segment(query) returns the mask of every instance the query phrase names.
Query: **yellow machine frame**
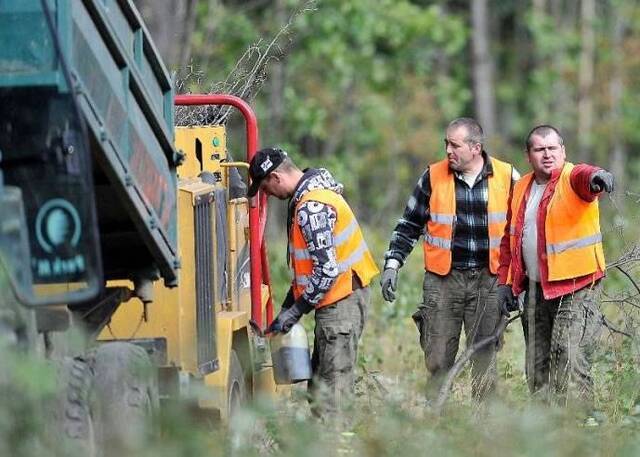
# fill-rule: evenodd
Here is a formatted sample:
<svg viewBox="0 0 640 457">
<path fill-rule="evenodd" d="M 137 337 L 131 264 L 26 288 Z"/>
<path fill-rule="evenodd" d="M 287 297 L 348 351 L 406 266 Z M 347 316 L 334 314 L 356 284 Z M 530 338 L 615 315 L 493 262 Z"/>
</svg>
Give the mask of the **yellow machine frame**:
<svg viewBox="0 0 640 457">
<path fill-rule="evenodd" d="M 239 277 L 236 265 L 242 250 L 248 250 L 249 236 L 248 202 L 246 198 L 229 199 L 230 168 L 235 166 L 246 167 L 245 163 L 227 161 L 226 134 L 224 126 L 176 127 L 176 148 L 184 153 L 186 159 L 178 169 L 178 243 L 181 262 L 178 287 L 171 289 L 156 281 L 153 288 L 153 303 L 145 304 L 135 297 L 120 306 L 97 339 L 104 340 L 164 339 L 166 343 L 166 364 L 201 381 L 213 395 L 199 396 L 199 407 L 219 409 L 222 417 L 227 417 L 229 412 L 228 394 L 230 384 L 232 352 L 236 353 L 241 363 L 247 394 L 273 394 L 276 390 L 272 367 L 255 368 L 255 352 L 250 325 L 251 307 L 248 277 Z M 215 338 L 219 365 L 217 370 L 203 376 L 199 371 L 197 357 L 195 234 L 194 206 L 202 199 L 213 199 L 214 192 L 226 189 L 226 213 L 227 296 L 219 298 L 218 286 L 214 280 Z M 217 251 L 216 216 L 211 219 L 213 257 Z M 268 293 L 265 288 L 262 295 L 262 311 L 264 316 Z M 214 258 L 212 276 L 218 278 L 218 263 Z M 204 171 L 215 179 L 205 181 L 200 177 Z M 112 281 L 108 286 L 124 285 Z"/>
</svg>

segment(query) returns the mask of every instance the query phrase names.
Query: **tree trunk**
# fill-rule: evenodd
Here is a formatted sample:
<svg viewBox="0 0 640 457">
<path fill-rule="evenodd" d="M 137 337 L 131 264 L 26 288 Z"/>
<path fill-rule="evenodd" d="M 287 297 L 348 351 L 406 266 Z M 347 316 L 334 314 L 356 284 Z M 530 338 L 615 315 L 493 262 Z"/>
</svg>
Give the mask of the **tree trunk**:
<svg viewBox="0 0 640 457">
<path fill-rule="evenodd" d="M 216 32 L 219 24 L 218 11 L 221 7 L 220 0 L 208 0 L 206 19 L 204 26 L 205 33 L 204 38 L 204 43 L 212 43 L 216 38 Z M 211 47 L 207 47 L 199 52 L 205 51 L 204 55 L 208 61 L 211 51 Z M 201 63 L 205 64 L 208 62 L 203 62 Z"/>
<path fill-rule="evenodd" d="M 544 15 L 546 12 L 546 0 L 533 0 L 533 10 L 535 14 L 540 15 Z"/>
<path fill-rule="evenodd" d="M 579 86 L 578 107 L 578 119 L 577 136 L 580 161 L 587 162 L 592 161 L 592 144 L 591 137 L 593 125 L 593 97 L 594 75 L 595 37 L 594 31 L 595 9 L 595 0 L 582 0 L 581 7 L 581 37 L 582 47 L 580 57 Z"/>
<path fill-rule="evenodd" d="M 575 106 L 576 91 L 575 84 L 571 82 L 567 76 L 572 73 L 570 60 L 567 56 L 568 54 L 567 43 L 562 42 L 558 47 L 552 58 L 552 63 L 554 70 L 556 76 L 552 85 L 552 93 L 551 112 L 549 122 L 557 125 L 560 129 L 566 143 L 572 143 L 572 137 L 575 133 L 575 121 L 576 117 Z M 558 30 L 570 30 L 573 26 L 573 18 L 569 17 L 567 12 L 563 6 L 562 0 L 550 0 L 550 14 L 555 20 L 555 25 Z"/>
<path fill-rule="evenodd" d="M 282 141 L 281 136 L 284 130 L 284 97 L 286 68 L 284 58 L 275 60 L 271 64 L 269 83 L 270 87 L 269 100 L 269 129 L 267 133 L 267 139 L 269 142 Z M 274 0 L 275 22 L 279 26 L 286 23 L 287 19 L 285 0 Z"/>
<path fill-rule="evenodd" d="M 197 0 L 186 0 L 187 6 L 184 18 L 182 36 L 182 49 L 177 57 L 179 65 L 183 67 L 189 63 L 191 56 L 192 42 L 191 38 L 195 28 L 197 16 L 196 9 Z"/>
<path fill-rule="evenodd" d="M 280 144 L 291 140 L 287 138 L 282 138 L 285 131 L 285 104 L 284 95 L 286 80 L 286 67 L 285 56 L 281 59 L 272 61 L 270 69 L 269 82 L 270 89 L 269 98 L 269 127 L 265 131 L 265 138 L 268 144 Z M 281 233 L 286 233 L 286 205 L 277 204 L 269 203 L 270 222 L 267 226 L 267 236 L 270 238 L 278 237 Z M 274 0 L 275 22 L 279 28 L 287 22 L 286 0 Z"/>
<path fill-rule="evenodd" d="M 625 165 L 627 162 L 627 153 L 622 138 L 621 130 L 620 126 L 622 121 L 621 108 L 623 89 L 623 64 L 622 60 L 623 52 L 622 45 L 625 27 L 621 6 L 613 4 L 612 51 L 612 69 L 609 90 L 611 101 L 611 110 L 610 114 L 611 130 L 610 128 L 612 152 L 610 162 L 610 169 L 615 177 L 618 189 L 624 189 L 625 185 Z"/>
<path fill-rule="evenodd" d="M 140 12 L 155 44 L 162 57 L 165 64 L 168 68 L 188 63 L 190 56 L 190 47 L 191 35 L 195 26 L 196 13 L 195 15 L 196 0 L 133 0 L 136 6 Z"/>
<path fill-rule="evenodd" d="M 487 138 L 491 138 L 496 132 L 495 98 L 493 76 L 493 63 L 490 50 L 489 22 L 487 0 L 472 0 L 471 5 L 472 27 L 473 78 L 475 105 L 475 110 L 478 120 L 483 127 Z"/>
</svg>

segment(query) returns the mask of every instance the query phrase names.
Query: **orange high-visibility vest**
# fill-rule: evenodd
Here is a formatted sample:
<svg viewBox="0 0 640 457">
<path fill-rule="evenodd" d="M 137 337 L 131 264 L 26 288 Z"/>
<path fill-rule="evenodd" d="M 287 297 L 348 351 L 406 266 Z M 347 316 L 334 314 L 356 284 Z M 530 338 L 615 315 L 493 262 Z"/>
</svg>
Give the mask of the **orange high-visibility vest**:
<svg viewBox="0 0 640 457">
<path fill-rule="evenodd" d="M 429 171 L 431 187 L 431 194 L 429 202 L 429 218 L 427 222 L 423 248 L 424 252 L 425 269 L 436 274 L 445 275 L 451 271 L 453 238 L 456 216 L 455 178 L 449 167 L 448 161 L 445 159 L 430 166 Z M 506 224 L 506 217 L 512 177 L 512 165 L 490 157 L 494 173 L 488 177 L 488 202 L 487 206 L 489 249 L 489 270 L 496 275 L 499 263 L 499 248 Z"/>
<path fill-rule="evenodd" d="M 297 203 L 289 238 L 290 262 L 294 272 L 293 287 L 294 296 L 297 300 L 303 293 L 312 273 L 313 263 L 300 227 L 296 222 L 298 210 L 301 204 L 309 200 L 321 202 L 332 206 L 337 211 L 337 219 L 332 232 L 335 246 L 339 273 L 333 285 L 315 308 L 318 308 L 332 304 L 350 295 L 353 290 L 352 275 L 356 273 L 363 286 L 368 286 L 371 280 L 379 271 L 367 246 L 358 223 L 351 209 L 341 195 L 328 189 L 309 190 Z"/>
<path fill-rule="evenodd" d="M 597 199 L 592 202 L 586 202 L 577 195 L 571 186 L 570 175 L 575 165 L 566 161 L 547 209 L 545 220 L 545 238 L 549 281 L 555 281 L 576 278 L 594 273 L 599 269 L 604 272 L 606 266 L 599 223 L 599 207 Z M 510 247 L 512 254 L 512 262 L 518 239 L 515 224 L 526 192 L 534 178 L 533 171 L 524 176 L 515 184 L 511 206 L 512 215 L 510 229 Z M 512 284 L 512 269 L 510 265 L 507 284 Z"/>
</svg>

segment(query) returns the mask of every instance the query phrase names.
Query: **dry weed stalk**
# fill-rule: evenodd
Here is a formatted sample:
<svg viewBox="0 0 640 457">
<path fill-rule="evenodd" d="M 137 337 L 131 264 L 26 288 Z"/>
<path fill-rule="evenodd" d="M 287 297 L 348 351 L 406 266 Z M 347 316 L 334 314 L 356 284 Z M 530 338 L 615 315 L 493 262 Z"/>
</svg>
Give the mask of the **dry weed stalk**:
<svg viewBox="0 0 640 457">
<path fill-rule="evenodd" d="M 268 77 L 268 67 L 270 63 L 284 59 L 292 43 L 292 31 L 295 20 L 301 15 L 316 9 L 317 0 L 308 0 L 298 9 L 291 14 L 288 20 L 273 37 L 269 42 L 261 39 L 251 45 L 240 58 L 225 80 L 213 84 L 204 92 L 234 95 L 248 101 L 253 100 L 260 90 Z M 175 122 L 177 126 L 218 125 L 225 124 L 232 112 L 232 107 L 226 106 L 200 107 L 178 106 L 175 113 Z M 201 87 L 204 74 L 197 65 L 191 64 L 183 68 L 175 78 L 176 93 L 187 93 L 195 88 Z"/>
</svg>

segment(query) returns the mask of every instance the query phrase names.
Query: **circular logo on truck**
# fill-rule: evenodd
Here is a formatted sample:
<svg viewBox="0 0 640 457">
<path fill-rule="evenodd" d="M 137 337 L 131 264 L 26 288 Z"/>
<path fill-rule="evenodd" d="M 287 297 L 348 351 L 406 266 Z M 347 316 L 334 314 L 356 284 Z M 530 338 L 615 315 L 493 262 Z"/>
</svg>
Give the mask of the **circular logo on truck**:
<svg viewBox="0 0 640 457">
<path fill-rule="evenodd" d="M 38 242 L 44 251 L 51 253 L 65 247 L 76 247 L 80 238 L 81 230 L 80 218 L 77 210 L 71 203 L 61 197 L 47 201 L 39 210 L 36 219 L 36 235 Z"/>
</svg>

